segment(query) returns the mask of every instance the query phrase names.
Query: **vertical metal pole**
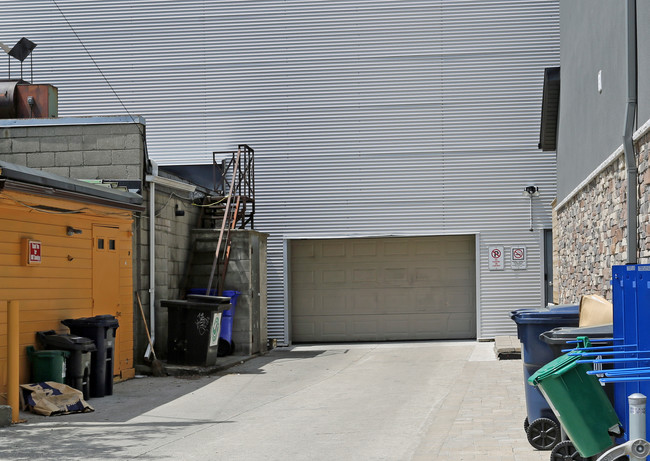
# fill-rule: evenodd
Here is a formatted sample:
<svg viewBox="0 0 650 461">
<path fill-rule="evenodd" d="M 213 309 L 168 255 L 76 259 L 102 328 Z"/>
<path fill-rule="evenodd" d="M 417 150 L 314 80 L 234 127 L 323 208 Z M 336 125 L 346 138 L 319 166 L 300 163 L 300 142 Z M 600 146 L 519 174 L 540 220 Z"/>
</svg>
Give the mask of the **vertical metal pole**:
<svg viewBox="0 0 650 461">
<path fill-rule="evenodd" d="M 19 341 L 20 333 L 19 328 L 20 324 L 19 319 L 19 301 L 8 301 L 7 322 L 8 332 L 7 336 L 8 358 L 7 362 L 8 366 L 7 393 L 7 400 L 12 409 L 12 422 L 16 424 L 19 420 L 19 355 L 20 345 Z"/>
<path fill-rule="evenodd" d="M 645 395 L 639 393 L 635 393 L 628 396 L 629 416 L 629 440 L 641 439 L 645 440 L 646 436 L 646 401 L 647 399 Z"/>
</svg>

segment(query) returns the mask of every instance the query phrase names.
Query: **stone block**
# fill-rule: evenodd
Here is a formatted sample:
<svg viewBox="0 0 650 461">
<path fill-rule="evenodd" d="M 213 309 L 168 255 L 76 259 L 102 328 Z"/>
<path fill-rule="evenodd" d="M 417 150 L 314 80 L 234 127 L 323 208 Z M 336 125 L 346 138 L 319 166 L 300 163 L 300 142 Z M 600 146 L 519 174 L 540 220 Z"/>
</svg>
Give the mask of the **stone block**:
<svg viewBox="0 0 650 461">
<path fill-rule="evenodd" d="M 138 136 L 142 136 L 140 132 L 144 132 L 144 125 L 134 123 L 130 124 L 126 124 L 122 123 L 123 124 L 118 124 L 110 125 L 110 130 L 112 134 L 138 134 Z"/>
<path fill-rule="evenodd" d="M 27 137 L 27 129 L 25 128 L 4 128 L 0 133 L 0 138 L 8 139 L 13 138 Z"/>
<path fill-rule="evenodd" d="M 51 152 L 41 152 L 39 153 L 32 153 L 27 156 L 27 162 L 26 166 L 33 168 L 40 168 L 51 167 L 55 166 L 55 153 Z"/>
<path fill-rule="evenodd" d="M 82 152 L 55 152 L 55 166 L 69 166 L 74 167 L 83 165 L 83 156 Z"/>
<path fill-rule="evenodd" d="M 136 148 L 133 149 L 129 148 L 130 149 L 112 150 L 112 160 L 114 164 L 135 165 L 140 165 L 142 161 L 143 157 L 143 153 L 142 149 Z"/>
<path fill-rule="evenodd" d="M 94 124 L 92 125 L 88 125 L 84 127 L 84 134 L 95 135 L 99 137 L 110 137 L 113 133 L 113 124 Z"/>
<path fill-rule="evenodd" d="M 63 177 L 71 177 L 70 174 L 70 168 L 68 167 L 58 167 L 57 166 L 53 167 L 43 168 L 43 170 Z"/>
<path fill-rule="evenodd" d="M 126 166 L 122 165 L 109 165 L 105 166 L 99 166 L 99 173 L 101 178 L 106 179 L 124 179 L 127 177 L 127 173 Z"/>
<path fill-rule="evenodd" d="M 65 152 L 69 151 L 68 137 L 63 136 L 54 136 L 50 137 L 40 137 L 40 150 L 43 151 L 61 152 Z"/>
<path fill-rule="evenodd" d="M 126 168 L 126 176 L 122 179 L 138 180 L 142 180 L 143 176 L 143 172 L 141 167 L 138 163 L 138 165 L 127 165 Z"/>
<path fill-rule="evenodd" d="M 0 155 L 0 159 L 4 161 L 18 165 L 26 166 L 27 162 L 27 154 L 23 153 L 19 154 L 8 154 Z M 33 154 L 36 155 L 38 154 Z"/>
<path fill-rule="evenodd" d="M 11 406 L 5 405 L 0 405 L 0 427 L 6 427 L 11 425 L 12 421 L 12 410 Z"/>
<path fill-rule="evenodd" d="M 124 136 L 124 145 L 125 149 L 141 149 L 143 144 L 143 140 L 142 135 L 138 134 L 129 134 Z"/>
<path fill-rule="evenodd" d="M 0 154 L 8 154 L 12 152 L 12 140 L 10 139 L 0 139 Z"/>
<path fill-rule="evenodd" d="M 97 166 L 77 166 L 73 167 L 70 167 L 70 177 L 77 179 L 101 179 L 99 176 L 99 171 Z"/>
<path fill-rule="evenodd" d="M 68 143 L 68 147 L 70 151 L 83 151 L 84 149 L 83 136 L 79 134 L 80 135 L 68 135 L 67 137 Z"/>
<path fill-rule="evenodd" d="M 35 126 L 26 128 L 26 137 L 34 139 L 35 138 L 47 137 L 56 136 L 58 127 L 54 126 Z"/>
<path fill-rule="evenodd" d="M 97 139 L 97 149 L 114 150 L 119 150 L 125 148 L 125 137 L 121 136 L 110 135 L 105 137 L 100 135 Z"/>
<path fill-rule="evenodd" d="M 58 136 L 69 136 L 80 137 L 83 135 L 84 129 L 87 126 L 81 125 L 66 125 L 62 126 L 52 126 L 53 131 L 52 134 Z"/>
<path fill-rule="evenodd" d="M 13 138 L 12 141 L 12 153 L 28 153 L 39 152 L 40 148 L 40 142 L 38 138 Z"/>
<path fill-rule="evenodd" d="M 89 151 L 83 152 L 83 165 L 88 166 L 112 165 L 112 156 L 110 150 L 96 150 L 94 151 Z"/>
<path fill-rule="evenodd" d="M 98 141 L 98 136 L 93 134 L 84 134 L 82 137 L 81 149 L 84 150 L 95 150 L 97 149 Z"/>
</svg>

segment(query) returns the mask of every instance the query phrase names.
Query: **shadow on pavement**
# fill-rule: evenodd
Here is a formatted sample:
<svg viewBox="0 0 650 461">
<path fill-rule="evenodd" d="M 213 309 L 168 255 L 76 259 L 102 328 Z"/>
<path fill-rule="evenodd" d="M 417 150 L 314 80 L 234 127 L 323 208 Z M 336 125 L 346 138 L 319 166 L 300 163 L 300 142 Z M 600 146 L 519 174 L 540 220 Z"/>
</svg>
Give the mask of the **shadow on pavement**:
<svg viewBox="0 0 650 461">
<path fill-rule="evenodd" d="M 183 430 L 218 424 L 230 423 L 230 421 L 175 421 L 173 422 L 122 423 L 79 423 L 47 424 L 48 428 L 43 425 L 21 425 L 0 431 L 3 442 L 0 447 L 0 459 L 23 460 L 46 459 L 50 460 L 73 459 L 119 459 L 123 456 L 131 457 L 136 456 L 140 459 L 154 459 L 145 453 L 137 454 L 139 449 L 146 449 L 146 445 L 150 442 L 172 436 Z"/>
</svg>

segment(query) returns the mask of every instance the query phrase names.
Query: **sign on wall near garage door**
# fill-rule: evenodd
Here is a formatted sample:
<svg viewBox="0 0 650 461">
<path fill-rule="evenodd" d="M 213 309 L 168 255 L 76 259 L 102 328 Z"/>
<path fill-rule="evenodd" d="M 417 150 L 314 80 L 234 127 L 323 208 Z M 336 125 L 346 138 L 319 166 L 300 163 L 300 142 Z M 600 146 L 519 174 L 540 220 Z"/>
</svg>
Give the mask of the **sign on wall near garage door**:
<svg viewBox="0 0 650 461">
<path fill-rule="evenodd" d="M 504 247 L 502 246 L 489 246 L 488 249 L 488 267 L 490 271 L 499 271 L 504 270 L 505 266 Z"/>
<path fill-rule="evenodd" d="M 511 249 L 511 266 L 513 270 L 526 270 L 526 256 L 527 251 L 525 246 L 513 246 Z"/>
</svg>

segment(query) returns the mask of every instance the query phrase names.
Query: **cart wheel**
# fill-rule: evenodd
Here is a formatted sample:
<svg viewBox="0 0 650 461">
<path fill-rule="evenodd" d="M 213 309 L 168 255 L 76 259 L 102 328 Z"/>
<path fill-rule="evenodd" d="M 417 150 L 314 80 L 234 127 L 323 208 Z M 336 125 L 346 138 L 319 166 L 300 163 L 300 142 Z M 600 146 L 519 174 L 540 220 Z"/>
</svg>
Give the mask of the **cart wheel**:
<svg viewBox="0 0 650 461">
<path fill-rule="evenodd" d="M 550 457 L 550 461 L 587 461 L 587 458 L 583 458 L 576 449 L 572 442 L 569 440 L 565 440 L 560 442 L 552 449 Z"/>
<path fill-rule="evenodd" d="M 531 423 L 527 431 L 527 437 L 530 444 L 535 448 L 539 450 L 550 450 L 560 442 L 561 434 L 557 423 L 551 419 L 545 418 L 539 418 Z"/>
<path fill-rule="evenodd" d="M 527 432 L 530 425 L 529 422 L 528 417 L 526 417 L 524 421 L 524 432 L 528 433 Z"/>
</svg>

